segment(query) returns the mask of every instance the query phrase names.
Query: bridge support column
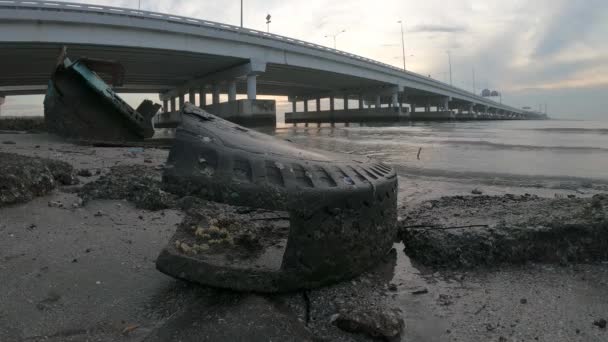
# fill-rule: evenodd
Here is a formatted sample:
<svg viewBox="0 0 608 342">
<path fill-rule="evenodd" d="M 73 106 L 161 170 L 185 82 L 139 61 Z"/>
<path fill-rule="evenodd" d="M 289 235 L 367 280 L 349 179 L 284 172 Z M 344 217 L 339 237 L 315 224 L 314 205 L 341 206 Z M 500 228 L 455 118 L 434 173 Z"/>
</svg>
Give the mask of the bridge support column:
<svg viewBox="0 0 608 342">
<path fill-rule="evenodd" d="M 189 92 L 189 96 L 188 101 L 193 104 L 195 104 L 195 91 L 194 89 L 190 89 Z"/>
<path fill-rule="evenodd" d="M 319 97 L 317 97 L 316 100 L 316 111 L 319 112 L 321 111 L 321 101 Z"/>
<path fill-rule="evenodd" d="M 237 90 L 236 81 L 232 80 L 234 81 L 230 81 L 228 87 L 228 101 L 236 101 Z"/>
<path fill-rule="evenodd" d="M 348 111 L 349 107 L 348 100 L 348 95 L 344 95 L 344 111 Z"/>
<path fill-rule="evenodd" d="M 399 95 L 397 91 L 396 91 L 392 93 L 392 108 L 397 110 L 394 111 L 398 111 L 399 109 L 399 102 L 398 95 Z"/>
<path fill-rule="evenodd" d="M 168 104 L 168 100 L 163 100 L 163 112 L 169 112 Z"/>
<path fill-rule="evenodd" d="M 247 98 L 250 100 L 255 100 L 257 95 L 257 75 L 255 74 L 249 74 L 247 77 Z"/>
<path fill-rule="evenodd" d="M 381 108 L 381 96 L 379 95 L 377 95 L 376 98 L 375 108 L 377 109 Z"/>
<path fill-rule="evenodd" d="M 5 102 L 6 97 L 4 96 L 0 96 L 0 116 L 1 114 L 1 110 L 2 110 L 1 108 L 2 106 Z"/>
<path fill-rule="evenodd" d="M 304 100 L 303 102 L 304 108 L 304 112 L 308 112 L 308 100 Z"/>
<path fill-rule="evenodd" d="M 179 108 L 180 110 L 184 108 L 185 98 L 185 94 L 180 94 L 179 97 Z"/>
<path fill-rule="evenodd" d="M 449 111 L 449 105 L 450 99 L 451 98 L 447 97 L 445 99 L 444 97 L 443 104 L 443 110 L 445 111 Z"/>
<path fill-rule="evenodd" d="M 358 98 L 358 108 L 359 110 L 363 110 L 364 108 L 364 104 L 363 95 L 359 95 Z"/>
<path fill-rule="evenodd" d="M 429 102 L 427 102 L 425 108 L 425 110 L 427 113 L 431 111 L 430 110 L 431 106 Z"/>
<path fill-rule="evenodd" d="M 292 113 L 296 113 L 296 100 L 294 97 L 291 102 L 292 102 Z"/>
<path fill-rule="evenodd" d="M 416 111 L 416 104 L 414 103 L 410 103 L 410 109 L 411 113 L 415 113 Z"/>
<path fill-rule="evenodd" d="M 334 96 L 330 96 L 329 98 L 330 102 L 330 111 L 333 112 L 334 110 Z"/>
<path fill-rule="evenodd" d="M 171 112 L 175 112 L 177 111 L 176 104 L 176 98 L 174 97 L 172 97 L 170 101 Z"/>
<path fill-rule="evenodd" d="M 206 105 L 206 91 L 204 86 L 201 86 L 199 90 L 199 106 L 200 108 L 204 108 Z"/>
<path fill-rule="evenodd" d="M 220 103 L 220 89 L 218 84 L 214 84 L 213 86 L 212 93 L 212 105 L 215 105 Z"/>
</svg>

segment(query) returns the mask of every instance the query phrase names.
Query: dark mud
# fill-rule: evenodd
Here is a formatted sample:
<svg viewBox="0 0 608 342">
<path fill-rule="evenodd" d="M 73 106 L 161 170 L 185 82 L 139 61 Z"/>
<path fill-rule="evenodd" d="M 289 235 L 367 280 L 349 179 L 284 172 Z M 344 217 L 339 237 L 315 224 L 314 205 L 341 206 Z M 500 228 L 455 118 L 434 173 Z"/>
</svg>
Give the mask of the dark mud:
<svg viewBox="0 0 608 342">
<path fill-rule="evenodd" d="M 158 167 L 151 167 L 139 165 L 122 165 L 111 167 L 109 173 L 103 175 L 98 179 L 83 186 L 78 193 L 85 203 L 91 200 L 100 199 L 127 200 L 134 203 L 137 208 L 155 211 L 164 209 L 175 208 L 177 197 L 161 189 L 161 175 L 162 169 Z"/>
<path fill-rule="evenodd" d="M 64 162 L 49 159 L 34 157 L 29 157 L 16 154 L 0 152 L 0 207 L 12 204 L 23 203 L 31 200 L 36 197 L 45 195 L 54 189 L 59 185 L 73 185 L 78 183 L 75 171 L 72 166 Z"/>
<path fill-rule="evenodd" d="M 564 263 L 582 263 L 608 260 L 608 195 L 596 195 L 591 198 L 541 198 L 531 195 L 506 195 L 504 196 L 465 196 L 443 197 L 437 200 L 428 201 L 403 214 L 403 219 L 400 223 L 399 237 L 405 243 L 405 252 L 414 260 L 428 266 L 451 267 L 463 267 L 467 268 L 503 264 L 521 264 L 529 262 Z"/>
<path fill-rule="evenodd" d="M 15 131 L 35 133 L 42 132 L 46 132 L 47 128 L 43 117 L 21 117 L 17 118 L 0 118 L 0 132 L 5 131 Z"/>
</svg>

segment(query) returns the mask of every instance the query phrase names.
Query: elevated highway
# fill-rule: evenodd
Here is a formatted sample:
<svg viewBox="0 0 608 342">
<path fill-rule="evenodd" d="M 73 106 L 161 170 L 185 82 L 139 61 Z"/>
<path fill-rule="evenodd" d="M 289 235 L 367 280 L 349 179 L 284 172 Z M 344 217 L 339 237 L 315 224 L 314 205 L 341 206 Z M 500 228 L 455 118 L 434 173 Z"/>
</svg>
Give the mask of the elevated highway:
<svg viewBox="0 0 608 342">
<path fill-rule="evenodd" d="M 137 10 L 94 5 L 47 1 L 0 0 L 0 97 L 24 94 L 43 94 L 61 48 L 67 46 L 70 58 L 85 57 L 119 60 L 126 69 L 125 82 L 116 92 L 158 93 L 166 110 L 176 110 L 186 99 L 193 103 L 201 93 L 201 106 L 219 105 L 219 93 L 228 94 L 229 102 L 236 101 L 236 94 L 247 94 L 247 100 L 256 101 L 256 95 L 288 96 L 295 106 L 296 101 L 305 101 L 304 111 L 308 113 L 308 101 L 316 101 L 316 111 L 321 112 L 320 98 L 329 98 L 332 112 L 336 96 L 344 101 L 344 108 L 349 108 L 349 102 L 358 100 L 357 106 L 350 105 L 352 109 L 364 109 L 367 105 L 367 110 L 392 108 L 400 113 L 413 112 L 422 107 L 426 114 L 432 105 L 440 112 L 498 115 L 513 118 L 525 115 L 522 110 L 477 95 L 439 81 L 380 62 L 323 46 L 275 34 L 204 20 Z M 209 92 L 212 101 L 206 101 Z"/>
</svg>

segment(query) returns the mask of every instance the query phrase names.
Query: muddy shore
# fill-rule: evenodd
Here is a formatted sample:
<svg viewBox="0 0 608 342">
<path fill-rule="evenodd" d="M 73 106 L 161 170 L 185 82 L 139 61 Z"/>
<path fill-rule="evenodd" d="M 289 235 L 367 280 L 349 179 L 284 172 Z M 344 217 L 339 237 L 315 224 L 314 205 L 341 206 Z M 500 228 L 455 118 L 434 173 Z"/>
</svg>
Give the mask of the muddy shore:
<svg viewBox="0 0 608 342">
<path fill-rule="evenodd" d="M 466 193 L 440 193 L 422 201 L 409 199 L 423 187 L 403 189 L 411 180 L 401 182 L 400 214 L 401 239 L 383 263 L 356 279 L 320 289 L 280 295 L 250 295 L 203 287 L 167 277 L 156 270 L 153 262 L 181 223 L 199 219 L 194 211 L 188 220 L 184 201 L 160 189 L 160 175 L 168 151 L 154 148 L 76 146 L 45 134 L 1 134 L 0 139 L 15 142 L 0 145 L 0 152 L 48 159 L 72 166 L 79 184 L 59 182 L 44 192 L 36 192 L 19 202 L 0 204 L 0 280 L 0 326 L 0 341 L 94 341 L 235 340 L 352 341 L 394 340 L 409 341 L 604 341 L 608 335 L 600 320 L 608 318 L 608 271 L 605 254 L 607 202 L 604 196 L 567 198 L 577 192 L 548 196 L 544 193 L 491 196 Z M 558 231 L 563 240 L 548 240 L 546 233 L 577 227 L 584 230 Z M 542 246 L 542 253 L 535 249 L 539 240 L 552 242 Z M 437 229 L 474 225 L 478 227 L 453 229 Z M 394 332 L 402 329 L 398 338 Z"/>
</svg>

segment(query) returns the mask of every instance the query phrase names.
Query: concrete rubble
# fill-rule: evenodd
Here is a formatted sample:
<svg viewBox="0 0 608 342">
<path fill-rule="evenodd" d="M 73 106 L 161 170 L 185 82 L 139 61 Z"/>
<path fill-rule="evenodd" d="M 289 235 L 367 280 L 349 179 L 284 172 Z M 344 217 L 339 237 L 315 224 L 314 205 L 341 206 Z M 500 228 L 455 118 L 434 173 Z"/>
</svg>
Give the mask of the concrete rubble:
<svg viewBox="0 0 608 342">
<path fill-rule="evenodd" d="M 416 261 L 428 266 L 472 268 L 482 266 L 493 266 L 503 264 L 520 264 L 530 262 L 556 263 L 560 264 L 594 262 L 608 260 L 608 195 L 596 195 L 591 198 L 541 198 L 531 195 L 506 195 L 504 196 L 468 196 L 446 197 L 426 202 L 406 213 L 400 224 L 399 238 L 404 242 L 406 253 Z"/>
</svg>

